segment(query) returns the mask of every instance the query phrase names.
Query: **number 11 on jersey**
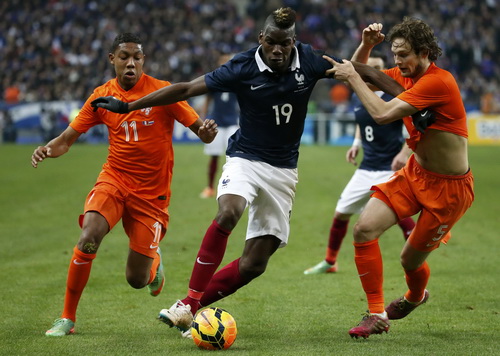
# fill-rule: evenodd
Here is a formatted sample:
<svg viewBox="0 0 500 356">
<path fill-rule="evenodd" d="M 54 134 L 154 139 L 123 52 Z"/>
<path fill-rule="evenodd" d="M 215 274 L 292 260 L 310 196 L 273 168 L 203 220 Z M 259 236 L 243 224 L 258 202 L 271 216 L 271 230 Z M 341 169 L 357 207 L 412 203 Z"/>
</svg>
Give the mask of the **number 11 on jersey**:
<svg viewBox="0 0 500 356">
<path fill-rule="evenodd" d="M 138 142 L 138 138 L 137 125 L 135 121 L 130 122 L 130 124 L 126 121 L 124 121 L 121 125 L 125 130 L 125 134 L 126 138 L 125 139 L 128 143 L 130 140 L 129 126 L 133 129 L 134 137 L 134 141 Z"/>
</svg>

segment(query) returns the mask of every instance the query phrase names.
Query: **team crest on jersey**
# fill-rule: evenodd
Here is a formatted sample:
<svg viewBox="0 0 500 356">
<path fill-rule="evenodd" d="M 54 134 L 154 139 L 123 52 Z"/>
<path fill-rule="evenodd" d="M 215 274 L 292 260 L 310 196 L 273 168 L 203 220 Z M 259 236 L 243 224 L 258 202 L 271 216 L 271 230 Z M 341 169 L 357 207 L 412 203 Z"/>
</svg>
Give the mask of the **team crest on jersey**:
<svg viewBox="0 0 500 356">
<path fill-rule="evenodd" d="M 304 84 L 304 80 L 305 78 L 303 74 L 299 74 L 298 72 L 295 74 L 295 78 L 297 82 L 298 86 L 303 86 Z"/>
<path fill-rule="evenodd" d="M 152 107 L 149 107 L 141 109 L 141 112 L 148 116 L 149 116 L 150 112 L 152 111 Z"/>
</svg>

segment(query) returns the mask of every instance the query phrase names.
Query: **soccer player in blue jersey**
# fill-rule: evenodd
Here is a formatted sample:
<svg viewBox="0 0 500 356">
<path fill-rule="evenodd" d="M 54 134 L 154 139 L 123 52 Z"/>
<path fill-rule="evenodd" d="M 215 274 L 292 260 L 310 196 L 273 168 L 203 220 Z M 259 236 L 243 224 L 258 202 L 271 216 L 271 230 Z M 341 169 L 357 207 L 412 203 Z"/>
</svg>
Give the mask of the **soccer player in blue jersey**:
<svg viewBox="0 0 500 356">
<path fill-rule="evenodd" d="M 240 127 L 230 139 L 227 150 L 227 160 L 217 190 L 218 211 L 204 237 L 195 261 L 186 298 L 173 303 L 172 307 L 160 311 L 159 320 L 176 327 L 188 337 L 193 316 L 201 306 L 206 306 L 233 293 L 263 273 L 271 256 L 278 248 L 286 245 L 288 241 L 291 211 L 298 179 L 297 168 L 300 141 L 304 126 L 309 98 L 315 84 L 333 66 L 310 46 L 296 41 L 295 30 L 296 12 L 290 8 L 279 8 L 268 16 L 259 35 L 259 46 L 237 55 L 221 67 L 190 82 L 173 84 L 128 104 L 112 97 L 101 97 L 92 102 L 95 109 L 101 108 L 124 113 L 146 107 L 166 105 L 210 92 L 233 92 L 237 95 L 240 108 Z M 247 207 L 249 215 L 245 246 L 241 257 L 231 262 L 215 273 L 225 253 L 228 238 Z M 401 88 L 396 82 L 392 81 L 386 85 Z"/>
<path fill-rule="evenodd" d="M 200 195 L 201 198 L 210 198 L 215 196 L 214 182 L 217 171 L 219 158 L 221 155 L 225 154 L 229 138 L 233 135 L 238 128 L 239 112 L 239 108 L 237 98 L 235 94 L 231 92 L 214 92 L 206 94 L 206 98 L 201 116 L 215 120 L 218 132 L 216 138 L 210 143 L 204 145 L 204 153 L 209 156 L 208 169 L 208 183 Z M 219 65 L 222 65 L 232 58 L 232 54 L 222 54 L 219 58 Z"/>
<path fill-rule="evenodd" d="M 363 151 L 363 160 L 342 192 L 337 204 L 329 236 L 325 259 L 314 266 L 304 271 L 305 275 L 337 272 L 338 268 L 337 257 L 343 240 L 347 232 L 348 225 L 352 215 L 360 213 L 368 201 L 372 192 L 370 188 L 374 185 L 388 180 L 393 173 L 404 166 L 411 152 L 409 148 L 405 143 L 403 133 L 403 122 L 399 120 L 386 125 L 378 125 L 359 101 L 354 110 L 356 125 L 355 139 L 346 154 L 347 162 L 357 165 L 356 158 L 362 145 Z M 373 51 L 367 62 L 370 66 L 380 70 L 385 68 L 385 57 L 382 53 Z M 397 222 L 402 231 L 406 240 L 416 224 L 410 216 L 409 217 Z M 379 90 L 375 93 L 386 102 L 394 97 Z"/>
</svg>

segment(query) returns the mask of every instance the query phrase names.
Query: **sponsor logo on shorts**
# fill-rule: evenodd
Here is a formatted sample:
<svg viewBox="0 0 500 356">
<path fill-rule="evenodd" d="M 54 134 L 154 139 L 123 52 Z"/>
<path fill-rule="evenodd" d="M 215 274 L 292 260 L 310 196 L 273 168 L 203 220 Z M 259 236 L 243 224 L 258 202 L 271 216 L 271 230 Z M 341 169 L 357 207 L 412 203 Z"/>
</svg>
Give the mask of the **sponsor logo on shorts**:
<svg viewBox="0 0 500 356">
<path fill-rule="evenodd" d="M 226 178 L 222 180 L 222 184 L 223 186 L 227 185 L 230 181 L 230 179 L 228 178 Z"/>
</svg>

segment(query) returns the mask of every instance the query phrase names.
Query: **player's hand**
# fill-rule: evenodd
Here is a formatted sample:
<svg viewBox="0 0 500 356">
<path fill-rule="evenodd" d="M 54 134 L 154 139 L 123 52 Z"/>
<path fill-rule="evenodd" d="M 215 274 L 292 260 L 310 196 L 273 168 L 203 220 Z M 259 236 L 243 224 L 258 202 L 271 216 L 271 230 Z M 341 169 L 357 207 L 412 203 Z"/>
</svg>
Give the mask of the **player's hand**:
<svg viewBox="0 0 500 356">
<path fill-rule="evenodd" d="M 39 162 L 43 161 L 46 157 L 51 157 L 52 151 L 53 150 L 49 147 L 45 146 L 38 146 L 34 151 L 31 158 L 31 163 L 34 168 L 37 168 Z"/>
<path fill-rule="evenodd" d="M 198 131 L 198 135 L 201 140 L 205 143 L 211 143 L 215 138 L 218 132 L 217 127 L 217 125 L 214 120 L 210 119 L 205 119 L 203 123 L 199 128 Z"/>
<path fill-rule="evenodd" d="M 355 166 L 357 166 L 356 158 L 359 152 L 359 146 L 353 146 L 351 147 L 350 147 L 346 154 L 346 160 L 347 162 L 352 164 Z"/>
<path fill-rule="evenodd" d="M 397 171 L 404 167 L 408 159 L 408 157 L 404 154 L 400 152 L 400 153 L 396 155 L 393 159 L 391 163 L 391 170 L 393 171 Z"/>
<path fill-rule="evenodd" d="M 351 62 L 345 59 L 344 58 L 342 63 L 337 62 L 330 57 L 324 55 L 323 58 L 332 64 L 333 67 L 325 72 L 325 75 L 329 77 L 333 77 L 338 80 L 347 81 L 349 77 L 357 74 Z"/>
<path fill-rule="evenodd" d="M 98 108 L 102 108 L 116 113 L 129 113 L 128 104 L 119 100 L 112 96 L 107 96 L 105 97 L 100 97 L 92 101 L 91 105 L 96 112 Z"/>
<path fill-rule="evenodd" d="M 414 127 L 420 132 L 425 134 L 425 130 L 436 121 L 435 113 L 430 110 L 426 109 L 419 111 L 411 115 Z"/>
<path fill-rule="evenodd" d="M 380 23 L 373 23 L 364 29 L 363 28 L 362 37 L 362 41 L 363 45 L 370 47 L 373 47 L 380 43 L 385 39 L 385 35 L 381 32 L 383 25 Z"/>
</svg>

